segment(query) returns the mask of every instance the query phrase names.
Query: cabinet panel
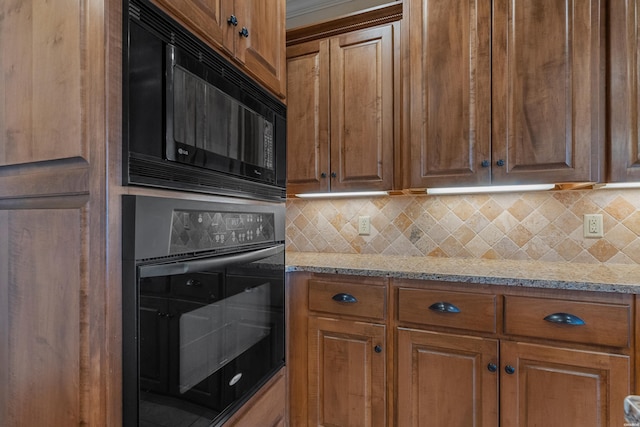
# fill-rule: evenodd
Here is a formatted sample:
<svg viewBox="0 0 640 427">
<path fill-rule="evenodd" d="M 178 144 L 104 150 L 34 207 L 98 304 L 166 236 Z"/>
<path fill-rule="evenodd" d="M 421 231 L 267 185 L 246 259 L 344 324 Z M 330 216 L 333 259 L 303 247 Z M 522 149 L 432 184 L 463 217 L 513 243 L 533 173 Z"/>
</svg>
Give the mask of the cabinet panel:
<svg viewBox="0 0 640 427">
<path fill-rule="evenodd" d="M 497 320 L 496 313 L 496 296 L 492 295 L 419 289 L 400 288 L 398 292 L 398 320 L 403 321 L 431 325 L 495 333 Z M 444 307 L 448 304 L 458 310 L 457 312 L 447 311 Z M 431 305 L 439 305 L 436 310 L 430 309 Z"/>
<path fill-rule="evenodd" d="M 394 23 L 292 45 L 287 48 L 288 109 L 287 194 L 338 191 L 388 190 L 393 188 L 394 145 L 399 136 L 399 104 L 397 51 L 399 47 L 394 40 L 398 35 L 398 23 Z"/>
<path fill-rule="evenodd" d="M 7 426 L 59 425 L 66 426 L 83 424 L 82 402 L 86 402 L 84 387 L 89 388 L 88 343 L 89 313 L 85 297 L 91 293 L 88 284 L 88 266 L 85 228 L 81 226 L 87 212 L 83 209 L 53 209 L 0 210 L 0 234 L 4 242 L 0 251 L 0 364 L 2 368 L 0 391 L 0 424 Z"/>
<path fill-rule="evenodd" d="M 520 1 L 496 0 L 494 4 L 493 51 L 493 98 L 492 150 L 493 154 L 492 183 L 590 181 L 599 179 L 598 163 L 603 129 L 603 81 L 601 72 L 603 39 L 601 6 L 599 0 L 526 0 Z M 498 160 L 504 160 L 504 166 L 495 166 Z"/>
<path fill-rule="evenodd" d="M 414 0 L 409 3 L 411 74 L 409 93 L 411 98 L 410 143 L 410 178 L 409 187 L 426 187 L 483 183 L 487 184 L 490 180 L 490 168 L 481 166 L 483 160 L 490 161 L 491 81 L 490 59 L 491 35 L 491 2 L 472 2 L 465 0 Z"/>
<path fill-rule="evenodd" d="M 217 47 L 223 47 L 223 31 L 228 26 L 227 21 L 227 11 L 223 9 L 223 0 L 151 0 L 155 3 L 162 9 L 167 12 L 200 37 L 211 45 Z"/>
<path fill-rule="evenodd" d="M 0 42 L 2 77 L 0 85 L 0 165 L 18 164 L 66 158 L 81 157 L 88 160 L 87 135 L 83 135 L 85 115 L 82 110 L 88 103 L 82 91 L 89 91 L 89 85 L 84 81 L 88 77 L 94 77 L 93 70 L 85 70 L 91 75 L 85 76 L 80 63 L 87 60 L 85 53 L 90 39 L 85 36 L 89 14 L 85 14 L 81 3 L 73 0 L 62 0 L 54 3 L 32 1 L 13 3 L 3 2 L 0 6 L 1 25 L 0 30 Z"/>
<path fill-rule="evenodd" d="M 554 299 L 511 296 L 505 296 L 504 332 L 509 334 L 598 345 L 605 345 L 619 347 L 628 347 L 630 343 L 631 319 L 631 305 L 619 305 Z M 565 320 L 570 315 L 583 321 L 583 325 L 571 324 L 561 324 L 544 320 L 549 316 L 554 316 L 560 320 Z"/>
<path fill-rule="evenodd" d="M 284 97 L 286 90 L 286 80 L 285 76 L 286 64 L 285 45 L 286 41 L 285 30 L 285 0 L 279 0 L 266 2 L 262 0 L 235 0 L 235 14 L 238 19 L 238 26 L 228 29 L 235 39 L 235 56 L 241 62 L 261 81 L 279 96 Z M 246 26 L 248 33 L 247 37 L 240 35 L 239 30 Z"/>
<path fill-rule="evenodd" d="M 311 192 L 324 192 L 329 191 L 329 46 L 328 40 L 320 40 L 287 47 L 287 78 L 289 95 L 287 109 L 287 194 Z"/>
<path fill-rule="evenodd" d="M 374 189 L 384 190 L 391 189 L 392 183 L 394 124 L 394 81 L 393 26 L 385 26 L 346 34 L 330 40 L 331 112 L 331 191 Z"/>
<path fill-rule="evenodd" d="M 385 327 L 381 325 L 311 317 L 309 321 L 309 363 L 308 367 L 309 389 L 309 425 L 318 426 L 384 426 L 386 421 L 385 389 L 386 385 L 386 358 Z M 375 346 L 379 346 L 380 352 L 376 351 Z"/>
<path fill-rule="evenodd" d="M 498 365 L 498 340 L 405 329 L 398 329 L 398 381 L 397 394 L 398 408 L 397 412 L 398 426 L 430 427 L 451 426 L 456 427 L 477 426 L 490 427 L 498 427 L 498 373 L 489 371 L 487 367 L 490 364 Z"/>
<path fill-rule="evenodd" d="M 609 32 L 611 40 L 610 46 L 615 47 L 610 50 L 610 91 L 609 116 L 611 133 L 609 141 L 609 158 L 610 162 L 607 166 L 607 182 L 640 181 L 640 117 L 638 101 L 639 97 L 640 79 L 638 64 L 640 57 L 640 33 L 640 2 L 635 0 L 609 2 L 610 19 Z"/>
<path fill-rule="evenodd" d="M 630 391 L 629 383 L 630 373 L 630 358 L 625 356 L 550 347 L 524 343 L 503 341 L 500 347 L 502 366 L 511 365 L 516 369 L 513 375 L 502 373 L 501 388 L 501 425 L 510 426 L 532 426 L 563 427 L 569 425 L 590 427 L 619 426 L 624 424 L 622 405 L 623 400 Z"/>
<path fill-rule="evenodd" d="M 333 282 L 314 280 L 309 280 L 309 309 L 313 311 L 318 311 L 335 314 L 352 316 L 365 317 L 375 319 L 384 319 L 386 310 L 385 298 L 386 294 L 386 287 L 382 285 L 377 286 L 372 284 L 365 285 L 346 282 Z M 347 298 L 353 297 L 354 301 L 340 299 L 341 295 Z M 334 297 L 338 297 L 337 301 Z"/>
</svg>

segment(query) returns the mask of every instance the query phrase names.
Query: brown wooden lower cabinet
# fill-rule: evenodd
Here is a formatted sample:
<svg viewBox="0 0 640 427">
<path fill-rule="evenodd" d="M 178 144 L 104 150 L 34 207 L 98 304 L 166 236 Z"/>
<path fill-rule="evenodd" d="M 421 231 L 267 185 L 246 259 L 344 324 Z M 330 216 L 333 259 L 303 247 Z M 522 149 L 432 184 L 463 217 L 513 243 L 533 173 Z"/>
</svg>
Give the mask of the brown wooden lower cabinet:
<svg viewBox="0 0 640 427">
<path fill-rule="evenodd" d="M 272 378 L 237 412 L 225 423 L 225 427 L 252 427 L 256 426 L 267 427 L 284 427 L 287 425 L 286 414 L 286 379 L 285 368 L 283 368 Z"/>
<path fill-rule="evenodd" d="M 629 394 L 630 370 L 630 357 L 628 356 L 508 341 L 500 344 L 500 353 L 503 369 L 501 373 L 500 397 L 501 426 L 537 426 L 554 427 L 577 426 L 585 427 L 624 426 L 623 399 Z"/>
<path fill-rule="evenodd" d="M 627 394 L 636 394 L 634 296 L 625 294 L 518 288 L 421 280 L 385 279 L 301 273 L 290 277 L 291 303 L 295 307 L 289 320 L 291 360 L 299 350 L 308 362 L 295 364 L 291 376 L 292 419 L 305 420 L 308 426 L 499 427 L 615 427 L 624 425 L 623 402 Z M 356 302 L 344 303 L 343 292 L 353 296 Z M 352 316 L 348 310 L 349 304 L 355 304 Z M 365 311 L 359 305 L 372 307 Z"/>
<path fill-rule="evenodd" d="M 311 317 L 309 321 L 309 360 L 308 364 L 309 374 L 309 426 L 345 426 L 354 427 L 385 426 L 386 386 L 385 325 L 336 319 Z"/>
<path fill-rule="evenodd" d="M 445 426 L 457 427 L 478 425 L 483 427 L 498 426 L 498 385 L 499 375 L 496 369 L 488 370 L 488 366 L 495 367 L 498 362 L 498 341 L 494 339 L 456 335 L 401 328 L 397 329 L 397 418 L 399 426 Z"/>
</svg>

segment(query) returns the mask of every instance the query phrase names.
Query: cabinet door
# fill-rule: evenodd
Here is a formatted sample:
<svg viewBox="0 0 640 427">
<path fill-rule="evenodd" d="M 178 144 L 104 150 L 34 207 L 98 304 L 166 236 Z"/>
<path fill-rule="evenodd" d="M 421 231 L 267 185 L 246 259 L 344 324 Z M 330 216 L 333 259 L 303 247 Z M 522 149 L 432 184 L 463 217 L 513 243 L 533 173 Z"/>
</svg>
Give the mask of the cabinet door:
<svg viewBox="0 0 640 427">
<path fill-rule="evenodd" d="M 179 21 L 190 30 L 212 46 L 219 47 L 223 47 L 223 33 L 227 25 L 226 21 L 228 17 L 222 9 L 222 0 L 151 0 L 157 5 Z"/>
<path fill-rule="evenodd" d="M 640 2 L 636 0 L 610 2 L 610 28 L 611 46 L 616 48 L 610 49 L 610 112 L 609 116 L 611 133 L 609 143 L 610 162 L 607 171 L 607 182 L 640 181 L 640 113 L 638 109 L 638 105 L 640 82 L 640 73 L 638 67 L 640 56 L 639 32 L 640 28 Z"/>
<path fill-rule="evenodd" d="M 490 180 L 490 167 L 482 167 L 484 161 L 490 162 L 491 80 L 490 60 L 491 34 L 491 1 L 472 2 L 465 0 L 412 0 L 409 4 L 410 85 L 408 91 L 410 99 L 410 147 L 408 161 L 410 165 L 408 187 L 425 187 L 480 184 L 488 184 Z"/>
<path fill-rule="evenodd" d="M 550 182 L 595 181 L 599 180 L 601 152 L 604 148 L 602 51 L 604 44 L 600 0 L 494 0 L 493 67 L 492 182 L 496 184 Z M 504 166 L 496 166 L 501 159 Z"/>
<path fill-rule="evenodd" d="M 498 344 L 496 340 L 477 337 L 452 335 L 418 330 L 398 329 L 397 370 L 397 414 L 398 426 L 427 427 L 449 426 L 454 427 L 479 426 L 485 427 L 498 426 L 498 374 L 495 370 L 498 360 Z"/>
<path fill-rule="evenodd" d="M 238 19 L 238 26 L 228 30 L 234 33 L 236 59 L 245 65 L 248 71 L 280 97 L 284 98 L 286 91 L 286 58 L 285 45 L 286 41 L 285 24 L 285 0 L 235 0 L 235 14 Z M 240 32 L 243 28 L 247 28 L 247 36 L 242 36 Z"/>
<path fill-rule="evenodd" d="M 386 358 L 385 327 L 381 325 L 314 317 L 309 319 L 308 371 L 309 385 L 309 426 L 386 426 L 386 408 L 385 397 L 386 377 L 385 362 Z"/>
<path fill-rule="evenodd" d="M 391 190 L 393 182 L 394 109 L 394 25 L 380 27 L 354 32 L 332 38 L 330 42 L 331 110 L 331 152 L 330 169 L 331 191 L 382 190 Z"/>
<path fill-rule="evenodd" d="M 630 394 L 630 358 L 625 356 L 552 347 L 516 342 L 501 342 L 502 377 L 501 382 L 501 426 L 530 426 L 563 427 L 570 425 L 587 427 L 622 426 L 624 422 L 622 403 L 626 395 Z M 504 370 L 508 364 L 516 370 L 510 376 Z"/>
<path fill-rule="evenodd" d="M 287 117 L 287 194 L 329 191 L 329 44 L 328 40 L 314 41 L 287 47 L 287 80 L 288 84 Z"/>
</svg>

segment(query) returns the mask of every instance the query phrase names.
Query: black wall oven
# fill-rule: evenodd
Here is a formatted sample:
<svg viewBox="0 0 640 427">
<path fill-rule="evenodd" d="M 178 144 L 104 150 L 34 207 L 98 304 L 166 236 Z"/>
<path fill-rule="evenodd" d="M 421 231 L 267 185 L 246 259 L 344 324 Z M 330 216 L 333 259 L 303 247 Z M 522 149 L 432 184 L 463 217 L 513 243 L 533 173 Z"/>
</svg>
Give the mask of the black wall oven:
<svg viewBox="0 0 640 427">
<path fill-rule="evenodd" d="M 220 425 L 275 373 L 284 365 L 284 204 L 267 203 L 257 204 L 230 203 L 224 198 L 219 203 L 140 196 L 123 196 L 123 426 Z"/>
<path fill-rule="evenodd" d="M 157 8 L 147 0 L 124 0 L 127 5 L 124 24 L 123 93 L 124 158 L 123 183 L 272 200 L 285 200 L 286 170 L 286 106 L 204 43 Z"/>
</svg>

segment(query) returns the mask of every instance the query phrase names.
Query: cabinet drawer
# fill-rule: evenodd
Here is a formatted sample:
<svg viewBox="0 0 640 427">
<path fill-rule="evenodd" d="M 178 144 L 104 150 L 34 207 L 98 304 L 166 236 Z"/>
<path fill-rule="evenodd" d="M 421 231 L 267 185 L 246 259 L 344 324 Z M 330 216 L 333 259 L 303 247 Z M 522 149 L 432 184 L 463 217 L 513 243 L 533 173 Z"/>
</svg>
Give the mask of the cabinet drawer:
<svg viewBox="0 0 640 427">
<path fill-rule="evenodd" d="M 496 332 L 496 296 L 492 295 L 461 292 L 400 288 L 398 296 L 398 320 L 403 321 L 438 326 L 457 328 L 485 332 Z"/>
<path fill-rule="evenodd" d="M 565 341 L 621 347 L 628 347 L 630 342 L 631 309 L 629 305 L 588 302 L 542 298 L 510 296 L 505 296 L 505 312 L 504 325 L 505 333 L 510 334 Z"/>
<path fill-rule="evenodd" d="M 313 311 L 378 319 L 384 319 L 385 309 L 385 299 L 386 287 L 382 285 L 362 284 L 343 282 L 332 282 L 316 280 L 309 280 L 309 309 Z"/>
</svg>

